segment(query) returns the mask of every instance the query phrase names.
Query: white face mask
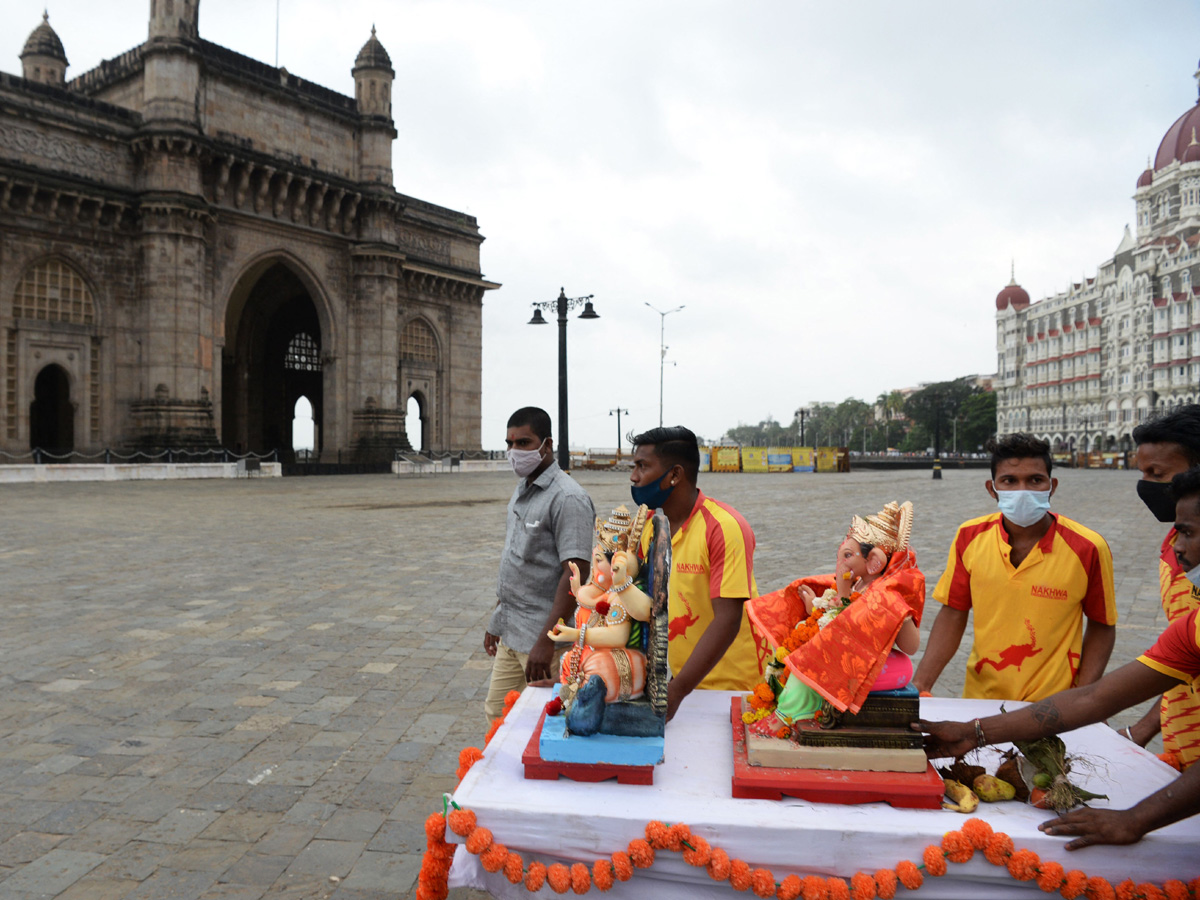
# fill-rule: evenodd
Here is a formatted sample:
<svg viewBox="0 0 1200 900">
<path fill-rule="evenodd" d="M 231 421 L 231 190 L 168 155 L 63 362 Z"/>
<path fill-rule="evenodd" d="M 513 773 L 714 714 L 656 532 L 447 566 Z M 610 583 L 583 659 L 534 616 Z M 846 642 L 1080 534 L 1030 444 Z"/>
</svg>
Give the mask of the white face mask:
<svg viewBox="0 0 1200 900">
<path fill-rule="evenodd" d="M 1193 585 L 1200 586 L 1200 565 L 1198 565 L 1184 573 L 1187 580 Z"/>
<path fill-rule="evenodd" d="M 540 464 L 542 460 L 541 450 L 549 438 L 543 440 L 537 449 L 530 450 L 508 449 L 507 456 L 514 473 L 523 478 L 528 477 Z"/>
<path fill-rule="evenodd" d="M 1041 520 L 1050 509 L 1050 491 L 1005 490 L 996 492 L 999 510 L 1008 521 L 1020 527 L 1032 526 Z"/>
</svg>

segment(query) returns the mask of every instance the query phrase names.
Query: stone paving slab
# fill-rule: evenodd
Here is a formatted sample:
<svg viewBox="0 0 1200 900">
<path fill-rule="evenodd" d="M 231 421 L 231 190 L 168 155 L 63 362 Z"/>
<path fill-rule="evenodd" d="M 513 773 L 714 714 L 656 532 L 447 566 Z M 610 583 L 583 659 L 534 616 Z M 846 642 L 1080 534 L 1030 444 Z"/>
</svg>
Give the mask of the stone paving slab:
<svg viewBox="0 0 1200 900">
<path fill-rule="evenodd" d="M 479 474 L 437 478 L 369 476 L 206 482 L 33 484 L 0 486 L 0 575 L 6 610 L 0 641 L 0 897 L 68 900 L 331 898 L 342 900 L 412 897 L 424 844 L 423 821 L 453 786 L 458 750 L 481 742 L 486 725 L 481 706 L 491 665 L 480 644 L 491 608 L 511 474 Z M 761 591 L 828 569 L 851 512 L 873 512 L 889 499 L 913 499 L 916 509 L 914 545 L 932 590 L 958 523 L 995 508 L 983 489 L 986 472 L 948 469 L 939 483 L 926 472 L 701 476 L 705 491 L 738 507 L 757 534 L 756 576 Z M 1103 533 L 1113 549 L 1121 621 L 1113 664 L 1129 661 L 1149 645 L 1165 625 L 1157 597 L 1157 550 L 1165 530 L 1135 498 L 1135 473 L 1062 471 L 1054 507 Z M 602 511 L 629 500 L 627 479 L 619 473 L 575 473 Z M 961 692 L 969 636 L 937 686 L 939 696 Z M 1136 720 L 1136 711 L 1113 720 L 1120 726 Z M 929 601 L 925 633 L 938 607 Z"/>
</svg>

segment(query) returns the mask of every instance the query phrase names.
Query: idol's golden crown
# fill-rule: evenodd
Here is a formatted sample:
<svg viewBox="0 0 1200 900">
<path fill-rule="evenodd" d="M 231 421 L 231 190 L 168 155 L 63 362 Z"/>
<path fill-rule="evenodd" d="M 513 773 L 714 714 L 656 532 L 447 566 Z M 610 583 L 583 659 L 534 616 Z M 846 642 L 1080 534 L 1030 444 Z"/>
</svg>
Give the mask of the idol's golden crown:
<svg viewBox="0 0 1200 900">
<path fill-rule="evenodd" d="M 907 548 L 911 537 L 913 513 L 912 503 L 907 501 L 901 505 L 893 501 L 888 503 L 879 513 L 864 517 L 854 516 L 847 536 L 861 543 L 870 544 L 879 547 L 889 554 Z"/>
<path fill-rule="evenodd" d="M 647 521 L 648 509 L 646 505 L 640 505 L 632 515 L 625 505 L 621 505 L 612 510 L 607 519 L 596 518 L 595 532 L 596 544 L 608 553 L 634 548 L 641 542 L 641 535 Z"/>
</svg>

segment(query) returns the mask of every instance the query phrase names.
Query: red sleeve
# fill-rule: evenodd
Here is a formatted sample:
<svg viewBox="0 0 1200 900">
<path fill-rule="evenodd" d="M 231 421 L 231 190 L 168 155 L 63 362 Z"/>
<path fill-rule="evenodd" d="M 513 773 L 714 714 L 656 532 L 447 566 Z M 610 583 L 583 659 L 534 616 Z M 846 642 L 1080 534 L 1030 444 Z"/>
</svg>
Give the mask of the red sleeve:
<svg viewBox="0 0 1200 900">
<path fill-rule="evenodd" d="M 1082 610 L 1088 619 L 1106 625 L 1116 625 L 1116 610 L 1111 557 L 1106 544 L 1098 534 L 1099 545 L 1060 521 L 1056 526 L 1058 534 L 1067 546 L 1075 553 L 1087 575 L 1087 588 L 1082 601 Z"/>
<path fill-rule="evenodd" d="M 1182 673 L 1193 679 L 1200 675 L 1200 638 L 1197 634 L 1197 617 L 1200 609 L 1196 609 L 1186 616 L 1177 619 L 1169 625 L 1156 642 L 1143 656 L 1143 660 L 1158 664 L 1154 667 L 1160 669 L 1164 667 L 1173 671 L 1169 674 Z"/>
<path fill-rule="evenodd" d="M 937 587 L 938 592 L 945 590 L 945 605 L 961 611 L 969 611 L 973 605 L 971 586 L 971 572 L 964 563 L 963 557 L 970 544 L 996 524 L 986 520 L 973 525 L 967 524 L 960 526 L 949 554 L 947 569 Z"/>
</svg>

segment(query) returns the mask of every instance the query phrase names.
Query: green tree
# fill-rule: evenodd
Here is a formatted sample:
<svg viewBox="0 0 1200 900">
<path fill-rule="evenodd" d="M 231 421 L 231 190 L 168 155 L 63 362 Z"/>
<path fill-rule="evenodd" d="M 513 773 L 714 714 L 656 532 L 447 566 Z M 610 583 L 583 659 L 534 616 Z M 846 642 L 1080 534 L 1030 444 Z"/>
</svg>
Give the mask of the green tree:
<svg viewBox="0 0 1200 900">
<path fill-rule="evenodd" d="M 990 391 L 980 391 L 969 396 L 964 400 L 960 409 L 960 418 L 958 426 L 959 436 L 958 445 L 961 452 L 974 452 L 980 450 L 989 437 L 996 433 L 996 394 Z"/>
<path fill-rule="evenodd" d="M 922 426 L 925 432 L 933 438 L 931 446 L 939 453 L 948 447 L 953 429 L 952 422 L 961 416 L 961 407 L 968 397 L 981 391 L 967 378 L 931 384 L 911 395 L 905 405 L 905 413 L 914 424 Z"/>
</svg>

